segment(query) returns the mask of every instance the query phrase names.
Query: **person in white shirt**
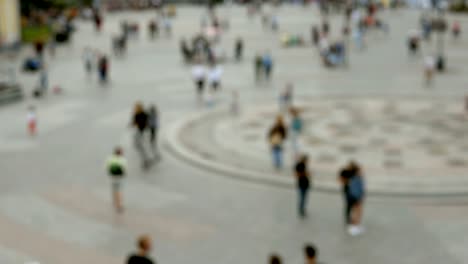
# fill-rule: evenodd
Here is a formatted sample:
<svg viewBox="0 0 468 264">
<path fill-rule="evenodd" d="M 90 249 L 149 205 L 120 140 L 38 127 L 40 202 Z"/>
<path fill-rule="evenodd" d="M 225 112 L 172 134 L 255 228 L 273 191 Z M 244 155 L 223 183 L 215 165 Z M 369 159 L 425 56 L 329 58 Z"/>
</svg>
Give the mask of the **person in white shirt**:
<svg viewBox="0 0 468 264">
<path fill-rule="evenodd" d="M 219 65 L 213 64 L 209 70 L 207 75 L 208 77 L 208 82 L 211 87 L 213 92 L 216 92 L 220 87 L 221 83 L 221 79 L 223 71 L 222 67 Z"/>
<path fill-rule="evenodd" d="M 204 65 L 199 61 L 197 61 L 195 65 L 192 68 L 192 77 L 195 83 L 199 101 L 200 103 L 202 100 L 203 92 L 205 83 L 206 73 L 206 69 Z"/>
</svg>

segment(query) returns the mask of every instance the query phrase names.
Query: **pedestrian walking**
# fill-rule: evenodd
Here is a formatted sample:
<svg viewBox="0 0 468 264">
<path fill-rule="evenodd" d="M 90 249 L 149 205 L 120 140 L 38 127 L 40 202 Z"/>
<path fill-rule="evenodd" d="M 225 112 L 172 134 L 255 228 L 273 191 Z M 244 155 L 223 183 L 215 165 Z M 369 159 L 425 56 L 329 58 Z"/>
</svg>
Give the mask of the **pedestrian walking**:
<svg viewBox="0 0 468 264">
<path fill-rule="evenodd" d="M 298 157 L 300 151 L 299 142 L 300 137 L 303 129 L 303 121 L 300 115 L 300 112 L 298 108 L 292 107 L 290 110 L 291 117 L 290 132 L 292 151 L 294 160 L 296 160 Z"/>
<path fill-rule="evenodd" d="M 263 68 L 265 76 L 266 81 L 270 81 L 273 68 L 273 59 L 270 53 L 268 52 L 266 53 L 265 53 L 262 59 L 263 64 Z"/>
<path fill-rule="evenodd" d="M 160 157 L 160 152 L 158 146 L 158 136 L 160 119 L 159 112 L 156 106 L 155 105 L 151 105 L 148 112 L 148 124 L 150 132 L 150 142 L 152 151 L 154 156 L 159 159 Z"/>
<path fill-rule="evenodd" d="M 95 28 L 96 32 L 100 32 L 102 27 L 102 20 L 103 20 L 101 15 L 97 9 L 94 9 L 93 12 L 93 17 L 95 25 Z"/>
<path fill-rule="evenodd" d="M 148 169 L 150 165 L 149 159 L 145 149 L 144 138 L 144 134 L 148 126 L 148 114 L 144 110 L 143 105 L 139 102 L 135 104 L 132 125 L 135 129 L 134 134 L 134 144 L 136 149 L 140 156 L 142 163 L 142 169 Z"/>
<path fill-rule="evenodd" d="M 452 34 L 454 39 L 458 39 L 461 33 L 461 28 L 460 24 L 458 20 L 457 20 L 453 22 L 452 29 Z"/>
<path fill-rule="evenodd" d="M 433 77 L 435 69 L 436 63 L 434 56 L 430 55 L 429 55 L 425 57 L 424 62 L 424 78 L 426 87 L 430 87 L 433 82 Z"/>
<path fill-rule="evenodd" d="M 34 106 L 29 106 L 27 115 L 26 120 L 27 118 L 27 128 L 29 135 L 33 137 L 36 135 L 37 129 L 37 117 L 36 110 Z"/>
<path fill-rule="evenodd" d="M 197 99 L 199 104 L 202 104 L 203 100 L 203 94 L 205 82 L 206 74 L 206 70 L 205 66 L 201 63 L 199 59 L 195 61 L 197 62 L 196 63 L 192 68 L 192 76 L 195 83 L 197 94 Z"/>
<path fill-rule="evenodd" d="M 408 39 L 408 47 L 410 55 L 414 55 L 413 56 L 417 54 L 419 50 L 419 46 L 420 40 L 419 33 L 416 31 L 414 30 L 410 32 Z"/>
<path fill-rule="evenodd" d="M 242 38 L 239 37 L 236 41 L 235 46 L 235 59 L 237 62 L 241 61 L 243 56 L 243 52 L 244 46 Z"/>
<path fill-rule="evenodd" d="M 130 255 L 127 260 L 126 264 L 154 264 L 153 260 L 150 258 L 149 254 L 152 249 L 152 243 L 151 238 L 147 235 L 143 235 L 138 238 L 137 243 L 138 251 Z"/>
<path fill-rule="evenodd" d="M 162 19 L 162 23 L 165 31 L 165 33 L 167 37 L 171 37 L 172 33 L 172 23 L 170 17 L 168 15 L 164 15 Z"/>
<path fill-rule="evenodd" d="M 274 167 L 279 170 L 283 167 L 283 143 L 287 136 L 287 132 L 284 124 L 282 116 L 278 116 L 275 123 L 270 130 L 268 134 L 268 137 L 271 148 L 273 160 Z"/>
<path fill-rule="evenodd" d="M 94 53 L 91 48 L 87 47 L 83 50 L 82 58 L 84 65 L 85 72 L 86 72 L 88 77 L 91 76 L 92 70 L 93 70 L 94 58 Z"/>
<path fill-rule="evenodd" d="M 305 264 L 318 264 L 317 260 L 318 256 L 318 251 L 314 245 L 312 244 L 306 244 L 304 248 Z"/>
<path fill-rule="evenodd" d="M 108 81 L 109 62 L 106 55 L 101 55 L 100 60 L 99 58 L 98 69 L 99 77 L 101 84 L 106 84 Z"/>
<path fill-rule="evenodd" d="M 311 37 L 313 45 L 317 46 L 319 42 L 320 36 L 319 30 L 317 26 L 313 25 L 315 26 L 312 26 L 311 33 Z"/>
<path fill-rule="evenodd" d="M 307 167 L 308 165 L 308 158 L 306 155 L 302 155 L 302 156 L 298 161 L 295 166 L 295 173 L 297 182 L 298 194 L 298 212 L 300 217 L 303 218 L 307 217 L 307 211 L 306 213 L 307 203 L 307 198 L 310 187 L 310 174 Z"/>
<path fill-rule="evenodd" d="M 239 99 L 239 94 L 238 90 L 234 90 L 233 92 L 232 90 L 231 108 L 230 106 L 231 112 L 231 114 L 235 116 L 239 115 L 240 110 Z"/>
<path fill-rule="evenodd" d="M 150 38 L 153 39 L 157 36 L 159 35 L 159 29 L 158 25 L 157 20 L 151 20 L 148 25 L 148 29 Z"/>
<path fill-rule="evenodd" d="M 254 62 L 254 67 L 255 79 L 257 83 L 263 79 L 264 71 L 263 62 L 263 58 L 258 53 L 255 57 Z"/>
<path fill-rule="evenodd" d="M 39 81 L 39 90 L 41 95 L 43 95 L 47 92 L 49 85 L 47 68 L 46 65 L 43 65 L 40 72 Z"/>
<path fill-rule="evenodd" d="M 363 207 L 363 203 L 365 195 L 365 189 L 363 175 L 361 169 L 357 163 L 352 160 L 345 168 L 341 170 L 340 175 L 340 180 L 343 188 L 343 192 L 345 199 L 345 220 L 348 227 L 348 231 L 350 235 L 355 236 L 361 234 L 364 230 L 361 225 L 362 219 Z"/>
<path fill-rule="evenodd" d="M 279 109 L 281 112 L 285 112 L 286 111 L 290 108 L 292 104 L 293 94 L 293 84 L 291 83 L 287 83 L 284 89 L 280 95 L 279 102 Z"/>
<path fill-rule="evenodd" d="M 127 170 L 127 162 L 123 156 L 123 151 L 120 147 L 116 147 L 112 156 L 108 158 L 107 163 L 106 163 L 109 176 L 110 176 L 112 184 L 112 196 L 113 204 L 115 209 L 117 213 L 122 213 L 124 209 L 122 199 L 122 182 Z"/>
</svg>

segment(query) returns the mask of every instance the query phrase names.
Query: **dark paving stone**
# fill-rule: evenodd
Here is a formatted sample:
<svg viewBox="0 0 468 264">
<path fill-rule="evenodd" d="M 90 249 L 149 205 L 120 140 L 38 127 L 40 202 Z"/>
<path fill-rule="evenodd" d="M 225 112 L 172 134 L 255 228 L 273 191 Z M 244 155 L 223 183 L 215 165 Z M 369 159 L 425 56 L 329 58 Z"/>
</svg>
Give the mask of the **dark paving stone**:
<svg viewBox="0 0 468 264">
<path fill-rule="evenodd" d="M 328 153 L 322 153 L 318 155 L 317 160 L 318 162 L 327 163 L 336 163 L 337 161 L 337 159 L 335 155 Z"/>
<path fill-rule="evenodd" d="M 358 151 L 358 147 L 354 145 L 346 144 L 348 145 L 343 145 L 339 146 L 340 151 L 347 154 L 354 153 Z"/>
<path fill-rule="evenodd" d="M 466 160 L 459 158 L 449 158 L 447 161 L 448 165 L 452 167 L 466 167 L 468 164 L 468 162 Z"/>
<path fill-rule="evenodd" d="M 387 168 L 392 169 L 399 168 L 403 167 L 403 165 L 402 161 L 398 160 L 385 160 L 383 164 L 384 167 Z"/>
<path fill-rule="evenodd" d="M 384 154 L 386 155 L 393 156 L 398 156 L 402 154 L 402 150 L 400 148 L 394 147 L 389 147 L 384 150 Z"/>
</svg>

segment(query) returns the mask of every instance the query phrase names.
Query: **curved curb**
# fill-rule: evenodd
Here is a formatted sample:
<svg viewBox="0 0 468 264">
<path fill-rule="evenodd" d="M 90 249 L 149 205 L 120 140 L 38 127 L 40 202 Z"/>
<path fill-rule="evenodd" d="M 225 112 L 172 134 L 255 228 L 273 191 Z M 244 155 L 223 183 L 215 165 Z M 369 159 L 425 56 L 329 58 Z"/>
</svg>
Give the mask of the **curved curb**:
<svg viewBox="0 0 468 264">
<path fill-rule="evenodd" d="M 222 164 L 206 158 L 185 146 L 180 138 L 182 132 L 193 124 L 201 120 L 209 115 L 220 114 L 226 111 L 216 110 L 208 110 L 192 114 L 169 125 L 165 133 L 165 138 L 169 151 L 179 158 L 195 166 L 209 171 L 245 181 L 291 189 L 295 187 L 295 182 L 293 178 L 276 178 L 271 175 L 264 173 L 241 168 L 226 164 Z M 400 182 L 392 182 L 383 178 L 381 181 L 373 181 L 369 184 L 368 193 L 373 194 L 395 196 L 422 197 L 427 196 L 463 196 L 468 194 L 468 187 L 460 182 L 460 184 L 454 183 L 455 188 L 437 188 L 441 185 L 432 184 L 429 186 L 422 186 L 422 182 L 412 181 L 408 181 L 407 184 Z M 326 192 L 337 192 L 341 189 L 338 184 L 330 181 L 314 181 L 314 189 Z M 391 182 L 393 188 L 389 187 Z"/>
</svg>

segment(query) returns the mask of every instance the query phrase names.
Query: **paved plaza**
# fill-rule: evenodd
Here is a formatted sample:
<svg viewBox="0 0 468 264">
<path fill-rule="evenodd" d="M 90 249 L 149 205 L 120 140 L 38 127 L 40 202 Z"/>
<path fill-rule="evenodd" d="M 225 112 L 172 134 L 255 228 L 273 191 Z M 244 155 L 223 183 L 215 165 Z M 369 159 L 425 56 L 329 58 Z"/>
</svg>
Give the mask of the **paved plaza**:
<svg viewBox="0 0 468 264">
<path fill-rule="evenodd" d="M 434 263 L 461 264 L 467 262 L 468 205 L 468 143 L 464 99 L 468 82 L 468 37 L 464 36 L 458 41 L 446 39 L 447 72 L 436 75 L 432 87 L 424 87 L 422 58 L 408 58 L 406 44 L 407 31 L 418 26 L 419 12 L 414 10 L 385 11 L 381 16 L 390 26 L 389 35 L 372 31 L 366 40 L 366 50 L 358 51 L 352 44 L 348 68 L 328 69 L 321 65 L 317 51 L 309 43 L 305 47 L 281 48 L 278 35 L 282 32 L 301 34 L 308 40 L 311 25 L 321 23 L 316 9 L 285 5 L 279 9 L 280 33 L 262 31 L 260 17 L 248 21 L 244 7 L 221 7 L 218 12 L 230 21 L 230 29 L 222 38 L 222 45 L 231 57 L 235 40 L 239 35 L 245 40 L 245 59 L 238 63 L 229 61 L 224 64 L 223 87 L 214 107 L 198 106 L 189 67 L 183 64 L 179 49 L 179 41 L 198 32 L 202 14 L 207 11 L 199 7 L 180 6 L 174 24 L 174 35 L 150 41 L 144 30 L 138 37 L 130 40 L 127 55 L 120 58 L 110 57 L 110 86 L 101 87 L 95 77 L 87 79 L 81 57 L 84 47 L 88 46 L 110 53 L 110 37 L 117 33 L 121 19 L 137 21 L 144 28 L 154 12 L 120 12 L 106 15 L 103 32 L 97 35 L 89 22 L 77 21 L 78 30 L 69 46 L 58 47 L 55 58 L 48 58 L 50 85 L 60 85 L 64 91 L 59 95 L 50 94 L 38 101 L 30 97 L 38 76 L 17 72 L 27 98 L 23 102 L 0 107 L 0 263 L 12 264 L 36 261 L 42 264 L 122 263 L 135 246 L 135 237 L 146 232 L 154 239 L 153 257 L 160 263 L 180 264 L 185 263 L 267 263 L 268 255 L 275 251 L 282 256 L 285 263 L 301 263 L 303 243 L 310 242 L 319 247 L 320 262 L 337 264 L 388 263 Z M 278 109 L 278 97 L 286 82 L 294 83 L 294 97 L 306 121 L 305 135 L 301 142 L 302 150 L 310 154 L 314 183 L 309 205 L 309 218 L 302 220 L 296 216 L 296 193 L 292 173 L 286 170 L 278 173 L 272 169 L 266 138 L 267 128 L 272 124 Z M 365 233 L 358 237 L 348 236 L 343 221 L 343 201 L 336 178 L 338 170 L 352 157 L 360 162 L 368 180 L 370 194 L 366 201 L 364 219 Z M 146 104 L 157 103 L 162 117 L 160 138 L 163 158 L 148 171 L 141 171 L 138 156 L 131 143 L 132 132 L 129 125 L 133 104 L 140 100 Z M 105 162 L 115 145 L 122 145 L 129 162 L 129 173 L 124 185 L 125 212 L 119 216 L 113 210 Z M 271 84 L 256 85 L 253 74 L 253 56 L 268 49 L 276 60 Z M 31 139 L 26 132 L 26 111 L 31 103 L 37 107 L 39 124 L 37 137 Z M 0 55 L 0 68 L 20 67 L 22 59 L 33 52 L 25 48 L 17 58 Z M 240 116 L 234 117 L 228 112 L 232 90 L 240 91 Z M 332 36 L 341 35 L 342 16 L 330 16 Z M 435 51 L 434 41 L 422 46 L 424 55 Z M 460 17 L 462 28 L 468 29 L 468 18 Z M 290 153 L 286 152 L 288 168 L 291 164 Z"/>
</svg>

